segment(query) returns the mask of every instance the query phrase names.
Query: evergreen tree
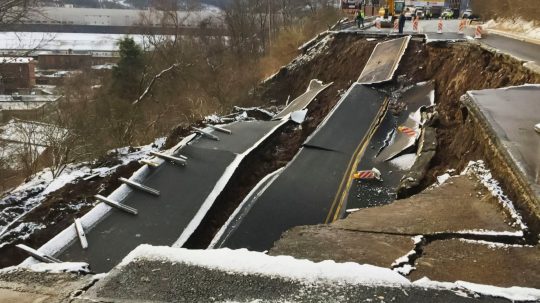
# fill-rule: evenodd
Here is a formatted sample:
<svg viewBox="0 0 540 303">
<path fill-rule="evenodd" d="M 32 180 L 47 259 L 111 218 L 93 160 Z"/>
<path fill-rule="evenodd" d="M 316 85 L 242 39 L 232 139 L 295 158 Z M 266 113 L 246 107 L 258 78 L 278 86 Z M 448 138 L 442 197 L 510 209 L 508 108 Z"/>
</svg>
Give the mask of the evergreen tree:
<svg viewBox="0 0 540 303">
<path fill-rule="evenodd" d="M 127 98 L 131 99 L 137 96 L 139 92 L 141 76 L 144 69 L 144 57 L 143 52 L 140 46 L 136 44 L 132 38 L 125 38 L 119 41 L 119 47 L 120 59 L 113 71 L 113 92 L 117 95 L 123 98 Z"/>
</svg>

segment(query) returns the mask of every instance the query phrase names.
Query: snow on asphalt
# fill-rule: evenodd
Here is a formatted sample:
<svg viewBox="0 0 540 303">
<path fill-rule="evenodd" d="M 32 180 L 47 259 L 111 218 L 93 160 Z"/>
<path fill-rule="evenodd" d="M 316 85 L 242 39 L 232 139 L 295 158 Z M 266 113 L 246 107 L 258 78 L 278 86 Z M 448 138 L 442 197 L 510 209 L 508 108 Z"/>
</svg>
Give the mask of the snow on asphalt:
<svg viewBox="0 0 540 303">
<path fill-rule="evenodd" d="M 233 250 L 229 249 L 192 250 L 159 246 L 145 245 L 139 246 L 123 259 L 117 267 L 119 269 L 131 263 L 142 261 L 158 261 L 166 263 L 179 263 L 238 274 L 277 277 L 311 283 L 326 283 L 375 286 L 398 287 L 420 287 L 424 288 L 449 290 L 459 293 L 465 293 L 472 297 L 476 294 L 488 296 L 500 297 L 515 301 L 535 301 L 540 300 L 540 289 L 520 287 L 511 287 L 507 288 L 478 284 L 462 281 L 457 281 L 453 283 L 432 281 L 426 277 L 412 283 L 397 272 L 387 268 L 349 262 L 345 263 L 338 263 L 329 260 L 316 263 L 305 259 L 296 259 L 290 256 L 270 256 L 260 252 L 255 252 L 244 249 Z"/>
<path fill-rule="evenodd" d="M 333 261 L 325 261 L 317 263 L 307 260 L 301 260 L 288 256 L 270 256 L 260 252 L 253 252 L 245 249 L 235 250 L 228 249 L 202 250 L 190 250 L 181 248 L 161 247 L 146 245 L 141 245 L 126 256 L 119 266 L 124 266 L 136 260 L 142 259 L 156 261 L 167 261 L 175 263 L 183 263 L 213 269 L 241 274 L 265 275 L 302 280 L 308 282 L 328 282 L 370 285 L 400 286 L 410 284 L 409 280 L 389 269 L 368 265 L 362 265 L 350 262 L 346 263 L 337 263 Z"/>
<path fill-rule="evenodd" d="M 43 202 L 49 194 L 79 179 L 93 175 L 97 175 L 104 177 L 109 175 L 115 172 L 117 168 L 130 162 L 138 160 L 146 156 L 149 152 L 153 150 L 157 151 L 165 142 L 165 138 L 160 138 L 151 144 L 139 147 L 137 151 L 131 152 L 129 147 L 120 148 L 112 151 L 117 154 L 117 158 L 121 163 L 111 167 L 90 168 L 90 163 L 86 162 L 85 163 L 69 164 L 58 177 L 54 178 L 50 169 L 48 168 L 37 173 L 26 182 L 16 188 L 5 193 L 0 201 L 0 248 L 8 243 L 2 241 L 8 233 L 17 232 L 17 230 L 9 230 L 12 225 Z M 24 224 L 18 227 L 20 233 L 19 238 L 25 238 L 35 230 L 43 227 L 37 225 L 33 226 Z"/>
</svg>

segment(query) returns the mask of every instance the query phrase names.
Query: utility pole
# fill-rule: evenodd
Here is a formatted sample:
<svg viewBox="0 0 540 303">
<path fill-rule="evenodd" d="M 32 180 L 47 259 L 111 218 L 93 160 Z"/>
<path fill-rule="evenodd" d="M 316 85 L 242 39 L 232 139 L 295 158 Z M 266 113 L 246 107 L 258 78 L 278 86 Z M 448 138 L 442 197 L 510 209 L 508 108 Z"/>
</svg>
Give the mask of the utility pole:
<svg viewBox="0 0 540 303">
<path fill-rule="evenodd" d="M 268 22 L 269 35 L 268 36 L 268 45 L 269 49 L 270 49 L 272 41 L 272 17 L 270 4 L 270 0 L 267 0 L 268 18 L 269 21 Z"/>
</svg>

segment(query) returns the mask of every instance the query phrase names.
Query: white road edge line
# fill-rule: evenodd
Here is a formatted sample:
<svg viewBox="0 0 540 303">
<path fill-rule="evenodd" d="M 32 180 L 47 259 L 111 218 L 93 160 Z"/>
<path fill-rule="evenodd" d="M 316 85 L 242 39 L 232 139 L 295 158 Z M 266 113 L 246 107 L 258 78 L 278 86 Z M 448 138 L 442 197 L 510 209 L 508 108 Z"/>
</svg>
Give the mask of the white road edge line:
<svg viewBox="0 0 540 303">
<path fill-rule="evenodd" d="M 229 237 L 231 233 L 224 236 L 229 227 L 234 220 L 241 219 L 240 212 L 248 202 L 248 201 L 253 200 L 261 196 L 268 188 L 277 178 L 286 167 L 282 167 L 267 175 L 257 183 L 257 184 L 249 193 L 239 205 L 223 226 L 221 228 L 215 236 L 209 245 L 207 249 L 213 249 L 223 237 L 224 241 Z M 263 187 L 262 185 L 268 181 L 268 183 Z M 253 197 L 256 195 L 254 199 Z"/>
<path fill-rule="evenodd" d="M 264 136 L 251 147 L 243 153 L 236 156 L 232 163 L 227 168 L 216 184 L 212 191 L 205 200 L 199 210 L 190 222 L 183 230 L 179 238 L 171 247 L 182 247 L 202 221 L 204 217 L 219 195 L 223 190 L 241 162 L 248 155 L 271 135 L 279 128 L 289 121 L 281 121 Z"/>
</svg>

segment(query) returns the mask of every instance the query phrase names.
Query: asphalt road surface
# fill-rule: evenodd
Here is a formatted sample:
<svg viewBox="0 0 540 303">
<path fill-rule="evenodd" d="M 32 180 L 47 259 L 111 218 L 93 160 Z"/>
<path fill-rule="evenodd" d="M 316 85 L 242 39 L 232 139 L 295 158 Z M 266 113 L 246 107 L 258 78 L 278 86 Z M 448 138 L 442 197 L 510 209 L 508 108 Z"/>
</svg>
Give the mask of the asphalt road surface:
<svg viewBox="0 0 540 303">
<path fill-rule="evenodd" d="M 534 125 L 540 123 L 540 85 L 528 85 L 526 86 L 498 89 L 492 89 L 469 92 L 473 103 L 487 120 L 490 125 L 503 145 L 512 156 L 512 158 L 536 186 L 540 186 L 540 135 L 534 129 Z"/>
<path fill-rule="evenodd" d="M 529 43 L 522 41 L 494 34 L 488 34 L 490 35 L 485 35 L 479 41 L 491 47 L 495 48 L 504 53 L 511 54 L 511 55 L 524 61 L 531 61 L 535 62 L 540 65 L 540 45 L 536 44 Z"/>
<path fill-rule="evenodd" d="M 437 18 L 432 20 L 420 20 L 418 27 L 418 33 L 422 34 L 423 33 L 437 33 L 438 29 L 438 22 Z M 457 33 L 459 25 L 459 20 L 454 19 L 452 20 L 443 20 L 443 33 Z M 392 33 L 394 28 L 381 28 L 379 31 L 374 25 L 365 31 L 371 33 L 375 32 L 386 33 Z M 412 21 L 408 20 L 405 22 L 404 33 L 406 34 L 410 34 L 414 33 Z"/>
<path fill-rule="evenodd" d="M 274 276 L 245 273 L 240 274 L 180 263 L 175 263 L 156 261 L 139 261 L 128 265 L 101 281 L 90 289 L 89 294 L 83 295 L 89 299 L 101 302 L 129 302 L 134 301 L 143 302 L 295 302 L 299 303 L 324 302 L 348 303 L 365 302 L 377 303 L 390 302 L 417 303 L 430 303 L 434 302 L 447 303 L 488 302 L 493 303 L 510 302 L 506 299 L 475 295 L 466 296 L 464 292 L 458 294 L 448 290 L 440 289 L 428 289 L 416 286 L 402 287 L 358 285 L 352 285 L 344 283 L 326 283 L 287 279 Z"/>
<path fill-rule="evenodd" d="M 307 107 L 312 101 L 315 97 L 327 88 L 333 84 L 331 83 L 323 85 L 323 83 L 316 80 L 311 80 L 310 84 L 306 92 L 298 97 L 294 100 L 284 109 L 272 119 L 275 120 L 281 119 L 285 117 L 295 111 L 301 110 Z"/>
<path fill-rule="evenodd" d="M 342 217 L 347 209 L 362 208 L 382 205 L 390 203 L 395 200 L 395 191 L 402 177 L 408 170 L 408 168 L 403 168 L 391 161 L 384 161 L 384 159 L 377 157 L 381 151 L 393 149 L 397 136 L 406 136 L 402 133 L 397 131 L 397 127 L 403 125 L 408 119 L 409 115 L 416 112 L 422 107 L 430 105 L 434 91 L 434 87 L 432 81 L 421 85 L 415 86 L 406 91 L 398 98 L 398 102 L 406 103 L 406 108 L 398 114 L 388 111 L 385 117 L 381 122 L 369 143 L 368 147 L 362 156 L 356 168 L 358 170 L 366 170 L 376 167 L 381 173 L 382 181 L 372 180 L 351 180 L 351 188 L 347 198 L 345 204 L 339 207 L 334 216 L 333 221 Z M 410 153 L 416 153 L 415 149 L 407 151 Z"/>
<path fill-rule="evenodd" d="M 370 57 L 357 81 L 357 82 L 366 84 L 379 83 L 391 80 L 396 69 L 407 47 L 410 40 L 410 36 L 408 36 L 378 43 L 374 49 Z"/>
<path fill-rule="evenodd" d="M 251 206 L 247 214 L 242 214 L 243 220 L 236 225 L 234 231 L 226 231 L 227 239 L 220 241 L 217 247 L 246 248 L 251 250 L 262 251 L 269 249 L 282 233 L 293 226 L 324 223 L 332 210 L 338 192 L 353 169 L 352 160 L 365 149 L 367 136 L 374 127 L 375 120 L 381 113 L 381 109 L 386 99 L 384 94 L 373 89 L 361 85 L 355 84 L 313 135 L 306 141 L 305 145 L 296 156 L 273 182 L 264 191 L 254 195 L 253 200 L 248 202 Z"/>
<path fill-rule="evenodd" d="M 141 183 L 162 192 L 160 196 L 156 197 L 140 191 L 133 191 L 121 202 L 137 209 L 139 214 L 135 216 L 113 209 L 105 219 L 87 233 L 89 248 L 83 251 L 77 241 L 67 248 L 58 258 L 64 261 L 83 261 L 89 263 L 93 271 L 98 272 L 108 271 L 133 249 L 140 244 L 149 243 L 156 245 L 171 245 L 179 238 L 201 207 L 203 203 L 212 191 L 228 166 L 233 162 L 238 153 L 244 152 L 282 122 L 278 121 L 271 122 L 243 122 L 233 124 L 227 127 L 233 131 L 232 135 L 215 132 L 222 139 L 218 141 L 202 138 L 181 149 L 180 153 L 188 158 L 187 166 L 180 166 L 166 162 L 159 166 Z"/>
</svg>

